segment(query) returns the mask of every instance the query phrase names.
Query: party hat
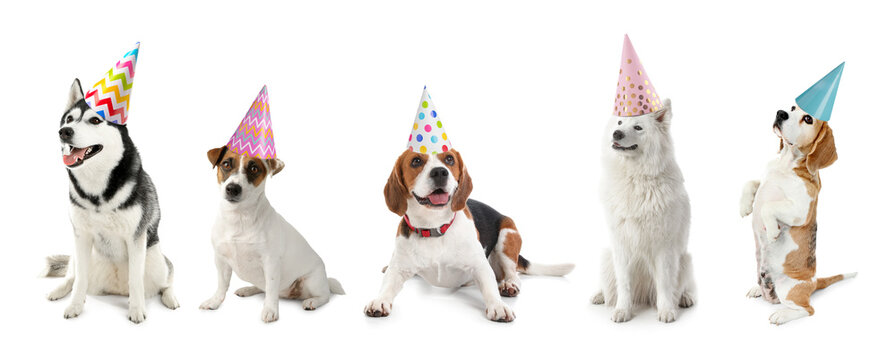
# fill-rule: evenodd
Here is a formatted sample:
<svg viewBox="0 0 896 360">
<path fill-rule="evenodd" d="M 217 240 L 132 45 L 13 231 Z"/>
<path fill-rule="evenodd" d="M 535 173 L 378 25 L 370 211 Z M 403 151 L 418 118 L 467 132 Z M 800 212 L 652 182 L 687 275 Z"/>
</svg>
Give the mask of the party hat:
<svg viewBox="0 0 896 360">
<path fill-rule="evenodd" d="M 108 70 L 103 78 L 95 84 L 85 95 L 85 99 L 88 105 L 107 121 L 119 124 L 125 124 L 128 118 L 129 102 L 140 43 L 138 42 L 133 49 L 127 52 L 112 68 Z"/>
<path fill-rule="evenodd" d="M 412 131 L 409 137 L 408 148 L 413 151 L 422 154 L 438 154 L 447 151 L 452 148 L 451 144 L 445 132 L 443 125 L 438 116 L 437 111 L 433 103 L 426 87 L 424 86 L 423 93 L 419 104 Z"/>
<path fill-rule="evenodd" d="M 843 62 L 804 92 L 796 98 L 796 104 L 803 110 L 815 118 L 824 121 L 828 121 L 830 117 L 837 93 L 845 62 Z"/>
<path fill-rule="evenodd" d="M 625 35 L 615 101 L 613 115 L 627 117 L 648 114 L 663 109 L 662 101 L 658 95 L 629 39 L 628 35 Z"/>
<path fill-rule="evenodd" d="M 272 159 L 276 158 L 276 152 L 274 143 L 270 113 L 268 92 L 267 92 L 266 84 L 261 90 L 247 113 L 243 119 L 240 125 L 231 138 L 227 146 L 231 151 L 244 156 L 257 157 L 263 159 Z"/>
</svg>

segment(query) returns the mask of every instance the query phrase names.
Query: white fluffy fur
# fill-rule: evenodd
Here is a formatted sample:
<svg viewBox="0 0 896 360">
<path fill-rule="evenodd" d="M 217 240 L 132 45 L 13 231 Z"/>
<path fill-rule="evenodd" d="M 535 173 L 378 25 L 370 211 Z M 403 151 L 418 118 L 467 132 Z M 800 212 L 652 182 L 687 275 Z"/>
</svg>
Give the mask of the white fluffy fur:
<svg viewBox="0 0 896 360">
<path fill-rule="evenodd" d="M 672 116 L 670 100 L 665 100 L 663 109 L 654 113 L 633 117 L 612 117 L 606 129 L 605 148 L 602 159 L 604 167 L 601 184 L 601 193 L 611 234 L 611 250 L 604 253 L 601 289 L 591 300 L 596 304 L 606 303 L 615 307 L 611 319 L 617 323 L 631 320 L 633 304 L 641 303 L 656 304 L 659 321 L 672 322 L 678 317 L 677 308 L 694 305 L 694 285 L 690 256 L 687 252 L 690 212 L 689 200 L 683 184 L 683 177 L 675 161 L 669 129 Z M 626 135 L 621 139 L 613 139 L 613 133 L 618 130 Z M 637 145 L 634 150 L 619 150 L 610 145 L 628 148 Z"/>
</svg>

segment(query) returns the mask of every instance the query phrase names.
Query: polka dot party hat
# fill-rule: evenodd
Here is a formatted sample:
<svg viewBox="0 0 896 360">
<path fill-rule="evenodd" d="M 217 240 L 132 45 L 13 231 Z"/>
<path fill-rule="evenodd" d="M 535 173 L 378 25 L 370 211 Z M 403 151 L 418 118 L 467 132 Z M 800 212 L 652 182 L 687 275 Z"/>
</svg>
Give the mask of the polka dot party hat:
<svg viewBox="0 0 896 360">
<path fill-rule="evenodd" d="M 659 110 L 663 107 L 661 99 L 658 95 L 630 41 L 629 36 L 625 35 L 618 81 L 613 113 L 615 116 L 626 117 L 637 116 L 651 113 Z"/>
<path fill-rule="evenodd" d="M 96 83 L 85 95 L 85 102 L 105 120 L 117 124 L 125 124 L 128 119 L 130 93 L 133 85 L 135 70 L 140 43 L 138 42 L 131 50 L 124 54 L 122 58 L 104 74 L 103 78 Z"/>
<path fill-rule="evenodd" d="M 233 135 L 227 145 L 230 150 L 236 153 L 244 156 L 257 157 L 263 159 L 272 159 L 276 158 L 276 153 L 273 135 L 269 104 L 269 96 L 265 85 L 261 90 L 238 128 Z"/>
<path fill-rule="evenodd" d="M 451 143 L 448 138 L 438 114 L 426 87 L 424 87 L 423 93 L 417 110 L 412 131 L 409 137 L 408 148 L 415 152 L 423 154 L 438 154 L 447 151 L 452 148 Z"/>
</svg>

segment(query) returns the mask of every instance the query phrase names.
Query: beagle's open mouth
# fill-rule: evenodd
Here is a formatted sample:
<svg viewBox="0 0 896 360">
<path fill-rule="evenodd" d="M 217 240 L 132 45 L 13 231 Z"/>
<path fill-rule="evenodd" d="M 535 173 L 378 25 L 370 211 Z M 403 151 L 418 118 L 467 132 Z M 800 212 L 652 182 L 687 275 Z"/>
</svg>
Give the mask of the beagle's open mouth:
<svg viewBox="0 0 896 360">
<path fill-rule="evenodd" d="M 421 197 L 413 193 L 412 193 L 420 205 L 429 206 L 440 207 L 445 205 L 449 202 L 451 195 L 442 189 L 437 189 L 425 197 Z"/>
<path fill-rule="evenodd" d="M 87 147 L 83 148 L 79 148 L 69 145 L 68 146 L 68 154 L 63 154 L 63 161 L 66 166 L 70 168 L 76 167 L 82 164 L 86 160 L 92 157 L 101 151 L 102 151 L 103 147 L 102 145 L 94 145 Z"/>
<path fill-rule="evenodd" d="M 614 150 L 627 151 L 634 150 L 638 148 L 638 145 L 636 144 L 632 145 L 628 147 L 623 147 L 617 143 L 615 142 L 613 142 L 612 147 Z"/>
</svg>

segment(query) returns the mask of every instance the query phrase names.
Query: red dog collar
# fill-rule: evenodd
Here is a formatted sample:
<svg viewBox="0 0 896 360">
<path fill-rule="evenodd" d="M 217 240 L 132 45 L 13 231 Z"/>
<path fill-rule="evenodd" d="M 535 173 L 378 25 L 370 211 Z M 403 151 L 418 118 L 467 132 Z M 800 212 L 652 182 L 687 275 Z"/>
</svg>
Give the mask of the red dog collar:
<svg viewBox="0 0 896 360">
<path fill-rule="evenodd" d="M 403 218 L 407 226 L 413 231 L 423 237 L 439 237 L 443 235 L 450 227 L 453 223 L 456 217 L 456 212 L 455 212 L 450 222 L 444 224 L 437 228 L 423 229 L 419 229 L 411 225 L 408 217 L 406 214 Z"/>
</svg>

